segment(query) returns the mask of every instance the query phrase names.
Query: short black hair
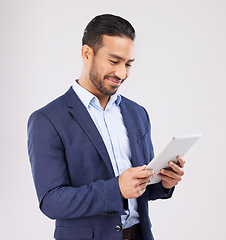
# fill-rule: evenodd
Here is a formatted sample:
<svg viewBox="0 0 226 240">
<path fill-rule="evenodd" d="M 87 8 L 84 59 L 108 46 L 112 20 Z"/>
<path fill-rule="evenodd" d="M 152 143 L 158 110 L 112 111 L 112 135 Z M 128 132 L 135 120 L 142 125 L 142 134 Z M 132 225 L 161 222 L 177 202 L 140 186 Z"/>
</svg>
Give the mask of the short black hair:
<svg viewBox="0 0 226 240">
<path fill-rule="evenodd" d="M 117 16 L 110 14 L 102 14 L 104 15 L 99 15 L 95 17 L 89 22 L 84 31 L 84 34 L 82 40 L 82 45 L 86 44 L 92 48 L 94 52 L 94 55 L 98 50 L 99 48 L 103 46 L 103 41 L 102 43 L 103 35 L 112 36 L 128 37 L 134 41 L 135 37 L 135 31 L 132 25 L 125 19 L 119 16 Z"/>
</svg>

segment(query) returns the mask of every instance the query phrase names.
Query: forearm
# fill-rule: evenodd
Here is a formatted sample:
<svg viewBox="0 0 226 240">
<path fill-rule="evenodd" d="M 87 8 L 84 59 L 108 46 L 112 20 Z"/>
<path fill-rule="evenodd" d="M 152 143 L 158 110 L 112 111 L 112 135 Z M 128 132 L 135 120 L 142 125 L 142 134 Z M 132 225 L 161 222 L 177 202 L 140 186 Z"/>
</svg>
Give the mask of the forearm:
<svg viewBox="0 0 226 240">
<path fill-rule="evenodd" d="M 106 181 L 101 180 L 93 183 L 89 185 L 78 187 L 79 188 L 68 186 L 57 187 L 46 193 L 46 194 L 40 203 L 40 207 L 43 213 L 49 217 L 53 219 L 59 218 L 62 219 L 68 219 L 73 218 L 86 217 L 98 215 L 107 215 L 110 211 L 120 215 L 125 214 L 122 203 L 121 196 L 118 186 L 118 178 L 114 178 Z"/>
<path fill-rule="evenodd" d="M 146 191 L 148 195 L 148 200 L 149 200 L 166 199 L 171 197 L 174 191 L 174 188 L 170 189 L 167 193 L 164 189 L 161 182 L 158 183 L 154 184 L 152 184 L 148 185 L 146 189 Z"/>
</svg>

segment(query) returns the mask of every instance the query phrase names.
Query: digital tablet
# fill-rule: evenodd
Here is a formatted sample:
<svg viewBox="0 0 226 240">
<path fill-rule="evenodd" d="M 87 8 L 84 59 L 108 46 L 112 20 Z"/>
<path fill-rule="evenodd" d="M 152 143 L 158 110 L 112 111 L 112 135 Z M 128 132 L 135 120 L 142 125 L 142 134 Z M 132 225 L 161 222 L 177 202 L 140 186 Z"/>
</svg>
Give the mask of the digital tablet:
<svg viewBox="0 0 226 240">
<path fill-rule="evenodd" d="M 147 169 L 152 169 L 155 171 L 156 175 L 154 178 L 152 178 L 149 184 L 152 184 L 160 182 L 161 180 L 157 175 L 163 167 L 164 168 L 169 168 L 168 162 L 171 160 L 176 163 L 179 161 L 177 161 L 177 157 L 179 154 L 182 158 L 187 152 L 201 136 L 201 134 L 192 134 L 194 135 L 189 135 L 173 137 L 161 152 L 153 158 L 151 162 L 147 165 Z"/>
</svg>

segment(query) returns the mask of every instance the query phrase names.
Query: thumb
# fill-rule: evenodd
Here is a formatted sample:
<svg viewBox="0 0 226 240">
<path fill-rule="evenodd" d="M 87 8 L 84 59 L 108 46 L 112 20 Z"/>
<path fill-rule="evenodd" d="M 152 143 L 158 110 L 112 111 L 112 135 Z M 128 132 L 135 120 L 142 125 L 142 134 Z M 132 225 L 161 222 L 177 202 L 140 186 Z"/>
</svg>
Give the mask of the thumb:
<svg viewBox="0 0 226 240">
<path fill-rule="evenodd" d="M 141 166 L 137 167 L 137 170 L 142 171 L 146 169 L 146 165 Z"/>
</svg>

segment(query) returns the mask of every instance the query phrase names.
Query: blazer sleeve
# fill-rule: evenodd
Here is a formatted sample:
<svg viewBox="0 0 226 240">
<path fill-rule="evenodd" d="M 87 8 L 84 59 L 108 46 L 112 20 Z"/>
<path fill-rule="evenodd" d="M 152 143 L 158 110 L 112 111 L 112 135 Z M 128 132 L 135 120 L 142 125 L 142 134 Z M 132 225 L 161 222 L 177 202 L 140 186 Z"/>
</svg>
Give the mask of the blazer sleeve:
<svg viewBox="0 0 226 240">
<path fill-rule="evenodd" d="M 32 171 L 34 181 L 41 211 L 51 219 L 65 219 L 85 217 L 97 215 L 102 215 L 117 214 L 122 215 L 126 214 L 124 210 L 117 177 L 107 180 L 100 180 L 87 185 L 76 187 L 71 186 L 69 176 L 67 169 L 67 163 L 65 157 L 65 151 L 63 143 L 57 130 L 48 118 L 41 111 L 37 111 L 31 115 L 28 122 L 28 150 Z M 80 174 L 79 169 L 75 174 Z"/>
<path fill-rule="evenodd" d="M 160 183 L 152 184 L 147 186 L 146 191 L 148 198 L 148 200 L 165 199 L 171 198 L 175 188 L 174 187 L 171 189 L 167 191 L 166 190 L 162 185 L 162 181 L 158 182 Z M 150 156 L 150 162 L 154 157 L 154 151 L 152 142 L 151 137 L 151 125 L 149 117 L 147 111 L 143 108 L 144 111 L 146 116 L 147 122 L 147 126 L 148 130 L 147 130 L 149 137 L 147 147 L 148 145 Z"/>
<path fill-rule="evenodd" d="M 166 199 L 171 198 L 174 191 L 175 187 L 172 188 L 167 191 L 163 188 L 162 183 L 163 182 L 158 182 L 160 183 L 152 184 L 147 186 L 146 191 L 148 194 L 148 200 L 149 200 Z"/>
</svg>

